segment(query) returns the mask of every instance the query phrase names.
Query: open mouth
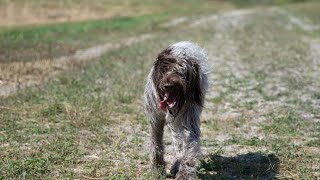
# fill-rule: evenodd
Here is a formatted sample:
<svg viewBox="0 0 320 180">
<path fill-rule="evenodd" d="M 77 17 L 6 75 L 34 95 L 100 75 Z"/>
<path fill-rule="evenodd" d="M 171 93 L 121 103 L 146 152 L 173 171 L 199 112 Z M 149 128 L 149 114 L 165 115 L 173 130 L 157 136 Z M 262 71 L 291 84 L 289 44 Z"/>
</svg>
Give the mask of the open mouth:
<svg viewBox="0 0 320 180">
<path fill-rule="evenodd" d="M 159 104 L 160 104 L 160 108 L 164 111 L 166 111 L 167 107 L 171 109 L 175 107 L 177 104 L 178 98 L 174 93 L 170 92 L 165 92 L 163 99 Z"/>
</svg>

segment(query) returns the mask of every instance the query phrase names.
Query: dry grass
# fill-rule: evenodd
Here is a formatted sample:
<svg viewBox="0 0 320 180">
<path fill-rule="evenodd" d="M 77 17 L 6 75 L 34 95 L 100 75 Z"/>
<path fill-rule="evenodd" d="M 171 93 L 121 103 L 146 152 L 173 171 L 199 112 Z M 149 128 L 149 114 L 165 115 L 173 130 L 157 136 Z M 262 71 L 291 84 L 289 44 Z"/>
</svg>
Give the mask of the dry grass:
<svg viewBox="0 0 320 180">
<path fill-rule="evenodd" d="M 137 1 L 118 1 L 116 4 L 115 1 L 97 1 L 99 0 L 89 1 L 85 0 L 81 2 L 75 1 L 60 0 L 58 1 L 45 1 L 41 3 L 34 1 L 5 1 L 0 4 L 0 16 L 2 17 L 0 20 L 0 26 L 11 26 L 37 24 L 44 24 L 79 21 L 107 18 L 123 16 L 141 15 L 153 13 L 157 13 L 161 11 L 163 7 L 161 6 L 154 6 L 149 3 L 140 3 Z"/>
<path fill-rule="evenodd" d="M 190 9 L 189 3 L 198 6 L 194 2 L 190 1 L 188 2 L 164 0 L 165 1 L 147 0 L 142 1 L 136 0 L 124 0 L 120 1 L 108 0 L 68 0 L 46 1 L 41 1 L 33 0 L 29 1 L 23 0 L 12 0 L 14 1 L 0 0 L 0 16 L 2 17 L 0 20 L 0 26 L 17 26 L 35 24 L 42 24 L 81 21 L 115 17 L 134 16 L 139 16 L 149 14 L 156 14 L 165 11 L 170 12 L 173 8 L 177 11 L 181 11 L 181 9 Z M 200 6 L 210 9 L 213 6 L 226 7 L 231 6 L 228 2 L 200 1 Z"/>
<path fill-rule="evenodd" d="M 211 85 L 206 101 L 206 106 L 202 118 L 202 142 L 204 158 L 199 165 L 199 179 L 315 179 L 319 177 L 320 125 L 319 98 L 319 70 L 318 51 L 319 31 L 315 29 L 310 32 L 289 20 L 293 16 L 292 11 L 283 7 L 279 8 L 245 10 L 228 12 L 206 18 L 194 28 L 187 28 L 199 20 L 191 18 L 182 22 L 184 28 L 163 29 L 153 38 L 131 46 L 111 51 L 78 69 L 67 71 L 55 77 L 39 88 L 27 88 L 14 96 L 0 100 L 0 178 L 34 178 L 65 179 L 69 178 L 86 179 L 156 179 L 148 169 L 148 121 L 143 112 L 141 97 L 146 76 L 157 53 L 171 43 L 186 39 L 195 41 L 207 49 L 212 67 L 212 72 L 210 77 Z M 302 17 L 309 13 L 296 5 L 289 8 L 297 8 L 294 17 L 305 23 L 310 23 Z M 166 160 L 172 160 L 171 138 L 167 132 L 165 139 L 167 145 Z M 320 5 L 315 1 L 311 7 Z"/>
</svg>

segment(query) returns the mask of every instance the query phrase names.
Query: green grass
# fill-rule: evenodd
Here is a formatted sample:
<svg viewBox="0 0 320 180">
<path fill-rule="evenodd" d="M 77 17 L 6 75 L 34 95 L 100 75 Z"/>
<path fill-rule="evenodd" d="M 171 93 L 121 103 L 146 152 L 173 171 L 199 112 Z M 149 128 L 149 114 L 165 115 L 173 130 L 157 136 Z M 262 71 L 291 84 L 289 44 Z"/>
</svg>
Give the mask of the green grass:
<svg viewBox="0 0 320 180">
<path fill-rule="evenodd" d="M 281 135 L 287 135 L 294 136 L 303 135 L 301 133 L 304 128 L 312 126 L 312 123 L 306 121 L 293 111 L 289 110 L 290 111 L 279 112 L 281 113 L 274 112 L 270 115 L 270 119 L 271 119 L 270 125 L 267 125 L 264 127 L 266 131 Z"/>
<path fill-rule="evenodd" d="M 311 1 L 313 0 L 258 0 L 260 1 L 252 0 L 231 0 L 229 1 L 233 3 L 237 6 L 240 7 L 244 7 L 261 6 L 279 5 L 286 5 L 290 3 L 299 3 Z"/>
<path fill-rule="evenodd" d="M 290 5 L 285 7 L 285 8 L 295 15 L 301 16 L 305 18 L 307 18 L 312 21 L 310 22 L 316 23 L 320 23 L 319 16 L 320 16 L 319 13 L 318 8 L 319 10 L 319 4 L 314 1 L 314 2 L 302 4 L 299 4 L 299 6 Z"/>
<path fill-rule="evenodd" d="M 8 30 L 3 30 L 1 34 L 1 39 L 12 43 L 16 43 L 25 41 L 38 42 L 36 43 L 45 42 L 52 42 L 57 39 L 62 39 L 66 41 L 76 40 L 76 39 L 81 37 L 83 41 L 87 40 L 86 37 L 90 38 L 90 35 L 97 32 L 110 33 L 113 31 L 124 31 L 128 32 L 130 29 L 135 30 L 139 28 L 143 29 L 145 24 L 149 25 L 157 19 L 161 19 L 161 15 L 152 15 L 147 16 L 127 17 L 122 17 L 110 19 L 87 21 L 88 22 L 69 23 L 65 23 L 49 25 L 45 25 L 37 27 L 36 28 L 31 26 L 14 28 Z"/>
<path fill-rule="evenodd" d="M 151 15 L 132 17 L 121 17 L 117 18 L 91 21 L 76 23 L 65 23 L 61 24 L 45 25 L 37 27 L 22 27 L 4 30 L 0 34 L 0 50 L 4 57 L 0 59 L 2 62 L 25 61 L 32 61 L 57 57 L 67 54 L 73 53 L 78 49 L 83 48 L 108 41 L 112 41 L 116 38 L 131 36 L 150 31 L 157 27 L 153 24 L 157 24 L 169 18 L 164 14 L 154 14 L 156 15 Z"/>
</svg>

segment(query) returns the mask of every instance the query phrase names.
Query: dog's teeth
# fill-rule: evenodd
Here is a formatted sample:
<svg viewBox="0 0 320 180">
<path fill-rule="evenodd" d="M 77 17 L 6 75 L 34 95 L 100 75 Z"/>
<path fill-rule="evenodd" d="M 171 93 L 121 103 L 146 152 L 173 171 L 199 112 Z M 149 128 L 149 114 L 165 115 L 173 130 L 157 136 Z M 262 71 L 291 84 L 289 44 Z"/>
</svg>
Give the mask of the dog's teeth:
<svg viewBox="0 0 320 180">
<path fill-rule="evenodd" d="M 175 106 L 176 104 L 176 100 L 175 102 L 169 103 L 168 104 L 169 107 L 171 108 Z"/>
</svg>

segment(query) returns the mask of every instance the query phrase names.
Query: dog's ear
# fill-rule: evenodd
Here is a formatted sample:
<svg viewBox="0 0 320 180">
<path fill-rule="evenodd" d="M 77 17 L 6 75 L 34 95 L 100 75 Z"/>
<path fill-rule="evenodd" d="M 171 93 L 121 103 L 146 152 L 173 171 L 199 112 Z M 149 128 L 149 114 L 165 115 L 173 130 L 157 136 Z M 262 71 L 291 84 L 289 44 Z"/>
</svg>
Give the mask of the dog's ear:
<svg viewBox="0 0 320 180">
<path fill-rule="evenodd" d="M 191 68 L 188 73 L 189 77 L 189 80 L 191 80 L 189 85 L 190 89 L 190 97 L 192 101 L 193 102 L 198 105 L 201 106 L 203 106 L 203 95 L 201 90 L 200 81 L 200 68 L 198 64 L 192 61 L 191 60 L 192 64 L 192 68 Z"/>
<path fill-rule="evenodd" d="M 156 91 L 158 96 L 159 96 L 159 88 L 159 84 L 163 75 L 160 69 L 160 63 L 158 59 L 157 59 L 154 64 L 153 70 L 152 77 L 151 77 L 154 84 L 155 88 Z M 160 97 L 157 97 L 159 98 L 160 98 Z"/>
<path fill-rule="evenodd" d="M 170 47 L 168 47 L 160 53 L 159 53 L 155 62 L 154 63 L 154 68 L 152 76 L 152 79 L 156 88 L 157 93 L 159 96 L 160 92 L 159 85 L 162 81 L 163 75 L 164 77 L 165 72 L 172 68 L 171 66 L 175 63 L 177 62 L 176 58 L 171 55 L 172 48 Z"/>
<path fill-rule="evenodd" d="M 168 69 L 168 67 L 173 58 L 170 55 L 172 49 L 170 48 L 168 48 L 162 51 L 162 52 L 158 54 L 156 61 L 154 63 L 154 71 L 152 75 L 154 82 L 160 82 L 160 80 L 162 77 L 166 69 Z"/>
</svg>

